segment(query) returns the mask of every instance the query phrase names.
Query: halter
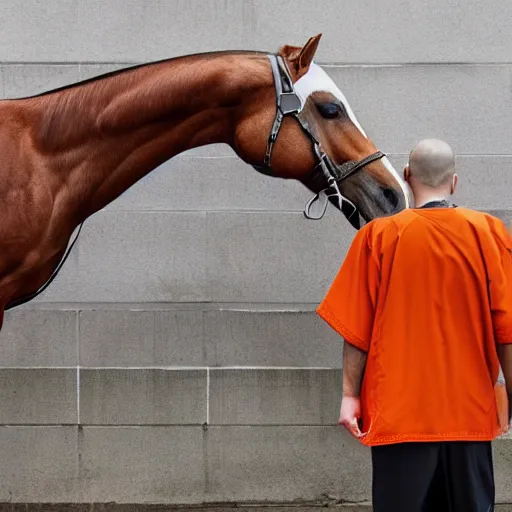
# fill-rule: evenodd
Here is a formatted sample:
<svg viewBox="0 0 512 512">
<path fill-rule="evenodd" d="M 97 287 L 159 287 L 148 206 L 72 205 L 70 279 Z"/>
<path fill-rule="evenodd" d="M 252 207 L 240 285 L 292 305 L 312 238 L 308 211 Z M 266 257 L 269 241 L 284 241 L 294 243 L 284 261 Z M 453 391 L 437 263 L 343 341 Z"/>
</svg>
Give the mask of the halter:
<svg viewBox="0 0 512 512">
<path fill-rule="evenodd" d="M 269 54 L 276 92 L 276 115 L 267 142 L 263 166 L 252 166 L 259 172 L 268 176 L 273 176 L 274 172 L 271 167 L 272 153 L 280 131 L 285 116 L 291 116 L 297 120 L 305 133 L 311 141 L 316 158 L 318 162 L 307 178 L 318 173 L 327 180 L 328 186 L 313 197 L 305 206 L 304 215 L 309 219 L 317 220 L 323 218 L 329 200 L 334 203 L 336 207 L 344 213 L 349 221 L 356 229 L 360 228 L 359 216 L 355 205 L 343 196 L 339 189 L 338 184 L 356 172 L 362 169 L 371 163 L 387 156 L 379 150 L 359 161 L 348 161 L 338 166 L 323 150 L 320 143 L 314 135 L 302 111 L 302 103 L 295 90 L 289 70 L 283 58 L 279 55 Z M 319 200 L 321 205 L 321 211 L 319 216 L 313 216 L 311 212 L 312 205 Z"/>
</svg>

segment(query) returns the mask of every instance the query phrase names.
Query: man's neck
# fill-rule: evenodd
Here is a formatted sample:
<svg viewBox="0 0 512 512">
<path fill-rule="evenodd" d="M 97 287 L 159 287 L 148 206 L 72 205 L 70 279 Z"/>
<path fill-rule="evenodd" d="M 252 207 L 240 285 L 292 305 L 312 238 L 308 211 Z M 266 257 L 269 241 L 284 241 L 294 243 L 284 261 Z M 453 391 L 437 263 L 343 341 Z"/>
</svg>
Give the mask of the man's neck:
<svg viewBox="0 0 512 512">
<path fill-rule="evenodd" d="M 448 201 L 448 197 L 441 193 L 434 194 L 430 193 L 419 193 L 415 195 L 415 207 L 420 208 L 427 204 L 431 202 L 435 202 Z"/>
</svg>

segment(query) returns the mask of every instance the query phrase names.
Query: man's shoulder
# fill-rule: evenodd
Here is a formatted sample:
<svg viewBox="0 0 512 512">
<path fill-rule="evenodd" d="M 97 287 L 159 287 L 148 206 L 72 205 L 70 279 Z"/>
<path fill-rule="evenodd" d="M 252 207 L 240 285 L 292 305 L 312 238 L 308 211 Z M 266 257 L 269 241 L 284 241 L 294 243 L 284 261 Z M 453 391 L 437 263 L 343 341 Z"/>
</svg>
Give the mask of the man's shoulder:
<svg viewBox="0 0 512 512">
<path fill-rule="evenodd" d="M 457 210 L 460 215 L 466 220 L 477 227 L 480 227 L 491 232 L 496 235 L 507 238 L 511 237 L 510 225 L 507 229 L 505 222 L 495 215 L 489 212 L 474 210 L 462 207 L 458 207 Z"/>
<path fill-rule="evenodd" d="M 454 219 L 458 218 L 465 221 L 477 224 L 489 225 L 493 226 L 500 225 L 504 225 L 504 222 L 496 216 L 488 212 L 476 210 L 460 206 L 449 209 L 454 215 Z M 407 208 L 393 215 L 385 217 L 381 217 L 373 220 L 372 223 L 375 229 L 385 229 L 391 226 L 406 226 L 418 219 L 414 208 Z"/>
<path fill-rule="evenodd" d="M 376 218 L 366 224 L 360 231 L 364 231 L 360 235 L 365 238 L 371 247 L 387 245 L 397 239 L 405 227 L 414 220 L 414 216 L 410 216 L 410 211 L 405 210 L 397 214 L 386 216 Z"/>
<path fill-rule="evenodd" d="M 397 233 L 416 219 L 411 209 L 405 209 L 400 212 L 392 215 L 375 218 L 369 223 L 365 227 L 374 235 L 382 233 L 386 231 L 389 232 L 393 232 Z"/>
<path fill-rule="evenodd" d="M 470 221 L 483 222 L 493 222 L 497 220 L 500 221 L 490 213 L 484 211 L 476 210 L 461 206 L 459 206 L 454 209 L 459 215 Z"/>
<path fill-rule="evenodd" d="M 389 216 L 380 217 L 373 220 L 364 226 L 366 236 L 373 239 L 386 235 L 400 236 L 407 228 L 416 226 L 419 229 L 423 229 L 425 223 L 421 221 L 423 215 L 417 215 L 416 209 L 405 209 L 400 212 Z M 450 224 L 455 224 L 458 222 L 473 225 L 475 229 L 495 233 L 499 233 L 502 235 L 508 231 L 502 220 L 490 213 L 457 206 L 449 211 L 454 215 L 450 217 Z"/>
</svg>

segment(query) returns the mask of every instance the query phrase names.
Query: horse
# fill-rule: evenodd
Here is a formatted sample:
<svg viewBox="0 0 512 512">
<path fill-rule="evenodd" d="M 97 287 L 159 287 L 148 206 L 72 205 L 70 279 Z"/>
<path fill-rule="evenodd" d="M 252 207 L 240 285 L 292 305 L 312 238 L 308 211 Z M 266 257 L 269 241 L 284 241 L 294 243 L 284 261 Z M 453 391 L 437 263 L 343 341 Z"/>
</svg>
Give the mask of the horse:
<svg viewBox="0 0 512 512">
<path fill-rule="evenodd" d="M 346 99 L 328 75 L 314 60 L 321 34 L 309 39 L 303 47 L 284 45 L 275 53 L 248 51 L 226 51 L 195 54 L 133 66 L 33 96 L 0 100 L 0 200 L 3 212 L 0 224 L 0 329 L 3 322 L 4 311 L 33 299 L 53 280 L 77 238 L 70 244 L 73 235 L 87 218 L 113 201 L 147 174 L 177 154 L 196 147 L 216 143 L 229 144 L 241 160 L 259 172 L 279 178 L 298 180 L 316 195 L 306 206 L 305 216 L 320 219 L 328 203 L 341 210 L 356 229 L 375 217 L 392 214 L 410 206 L 410 196 L 405 184 L 384 155 L 365 134 Z"/>
</svg>

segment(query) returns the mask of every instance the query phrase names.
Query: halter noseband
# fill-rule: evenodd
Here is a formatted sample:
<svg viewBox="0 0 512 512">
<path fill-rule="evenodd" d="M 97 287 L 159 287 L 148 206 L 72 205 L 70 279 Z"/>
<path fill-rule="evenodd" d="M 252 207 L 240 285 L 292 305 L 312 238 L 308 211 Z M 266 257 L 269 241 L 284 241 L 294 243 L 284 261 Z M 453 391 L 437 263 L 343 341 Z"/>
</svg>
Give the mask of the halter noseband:
<svg viewBox="0 0 512 512">
<path fill-rule="evenodd" d="M 320 172 L 327 182 L 328 186 L 312 198 L 306 205 L 304 212 L 305 218 L 317 220 L 323 217 L 329 200 L 335 204 L 341 210 L 356 229 L 360 227 L 358 216 L 354 220 L 353 215 L 357 212 L 357 208 L 341 194 L 337 184 L 371 163 L 387 156 L 379 150 L 359 161 L 348 161 L 340 165 L 336 164 L 323 150 L 320 143 L 314 135 L 305 117 L 302 113 L 302 103 L 295 91 L 291 76 L 284 59 L 280 55 L 268 54 L 272 69 L 276 93 L 276 115 L 267 142 L 263 166 L 253 166 L 258 172 L 272 177 L 274 173 L 271 167 L 272 152 L 285 116 L 292 116 L 298 121 L 303 130 L 312 142 L 314 152 L 318 162 L 312 170 L 310 176 Z M 319 216 L 312 216 L 311 211 L 312 205 L 319 200 L 323 208 Z"/>
</svg>

